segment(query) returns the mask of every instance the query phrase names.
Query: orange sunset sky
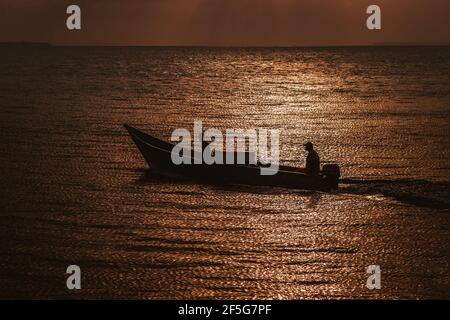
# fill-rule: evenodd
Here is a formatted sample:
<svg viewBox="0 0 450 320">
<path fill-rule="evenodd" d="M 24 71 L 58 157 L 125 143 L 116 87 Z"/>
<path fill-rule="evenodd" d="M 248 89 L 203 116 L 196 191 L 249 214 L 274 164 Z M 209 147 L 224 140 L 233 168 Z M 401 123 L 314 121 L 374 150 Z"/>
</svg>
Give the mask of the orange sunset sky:
<svg viewBox="0 0 450 320">
<path fill-rule="evenodd" d="M 421 44 L 450 43 L 450 1 L 445 0 L 183 0 L 19 0 L 0 0 L 0 41 L 30 41 L 49 42 L 59 45 L 194 45 L 217 46 L 293 46 L 364 45 L 376 43 L 416 43 Z M 71 4 L 80 5 L 82 12 L 82 31 L 69 31 L 66 27 L 66 7 Z M 366 8 L 372 4 L 378 4 L 382 10 L 382 31 L 369 31 L 366 27 Z"/>
</svg>

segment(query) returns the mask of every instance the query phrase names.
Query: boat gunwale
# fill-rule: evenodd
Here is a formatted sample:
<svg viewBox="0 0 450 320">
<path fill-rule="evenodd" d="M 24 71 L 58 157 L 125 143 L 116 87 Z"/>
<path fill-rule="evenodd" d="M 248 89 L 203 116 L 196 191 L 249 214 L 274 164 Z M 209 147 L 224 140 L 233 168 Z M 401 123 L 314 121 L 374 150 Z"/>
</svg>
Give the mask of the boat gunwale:
<svg viewBox="0 0 450 320">
<path fill-rule="evenodd" d="M 144 136 L 148 136 L 155 140 L 162 142 L 162 143 L 171 145 L 174 147 L 175 145 L 169 143 L 155 137 L 149 135 L 129 125 L 125 124 L 125 128 L 126 128 L 130 135 L 151 148 L 159 150 L 163 152 L 169 153 L 173 152 L 166 149 L 161 148 L 150 143 L 146 141 L 138 135 L 131 131 L 136 131 Z M 244 164 L 228 164 L 213 164 L 211 165 L 226 166 L 243 167 L 248 169 L 261 170 L 261 168 L 265 168 L 266 170 L 270 170 L 270 167 L 251 166 Z M 293 171 L 280 169 L 276 170 L 276 174 L 281 172 L 282 173 L 302 176 L 303 177 L 314 177 L 302 172 L 297 172 L 295 167 L 292 167 Z M 198 159 L 191 156 L 189 157 L 193 160 Z M 189 149 L 192 155 L 193 150 L 195 154 L 195 150 Z M 318 175 L 317 177 L 322 177 L 322 175 Z M 203 162 L 202 165 L 206 165 Z"/>
</svg>

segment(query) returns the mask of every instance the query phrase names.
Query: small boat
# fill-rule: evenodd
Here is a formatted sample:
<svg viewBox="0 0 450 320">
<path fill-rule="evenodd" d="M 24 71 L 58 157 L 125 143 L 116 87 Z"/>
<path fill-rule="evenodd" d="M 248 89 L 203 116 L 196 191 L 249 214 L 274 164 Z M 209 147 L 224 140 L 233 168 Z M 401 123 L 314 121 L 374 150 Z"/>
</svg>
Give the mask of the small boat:
<svg viewBox="0 0 450 320">
<path fill-rule="evenodd" d="M 185 164 L 177 165 L 172 162 L 171 154 L 172 150 L 175 145 L 156 138 L 126 124 L 124 126 L 152 171 L 153 170 L 164 176 L 175 178 L 181 178 L 204 183 L 224 185 L 225 184 L 235 184 L 280 187 L 298 189 L 317 190 L 328 191 L 332 189 L 337 189 L 340 175 L 340 170 L 338 164 L 330 164 L 324 165 L 319 175 L 310 175 L 305 173 L 294 167 L 280 166 L 276 174 L 272 175 L 261 175 L 261 166 L 252 164 Z"/>
</svg>

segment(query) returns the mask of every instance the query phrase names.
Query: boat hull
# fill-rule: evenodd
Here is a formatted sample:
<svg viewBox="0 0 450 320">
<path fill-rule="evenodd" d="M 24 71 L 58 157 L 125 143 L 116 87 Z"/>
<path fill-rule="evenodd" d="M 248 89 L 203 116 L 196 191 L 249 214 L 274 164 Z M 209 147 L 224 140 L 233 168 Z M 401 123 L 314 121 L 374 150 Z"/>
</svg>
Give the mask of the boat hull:
<svg viewBox="0 0 450 320">
<path fill-rule="evenodd" d="M 124 125 L 145 160 L 151 169 L 156 171 L 160 174 L 171 177 L 187 179 L 214 184 L 236 184 L 292 188 L 299 189 L 322 190 L 329 190 L 337 187 L 337 180 L 323 175 L 309 175 L 302 172 L 295 168 L 282 166 L 275 175 L 261 175 L 261 168 L 256 165 L 216 164 L 210 165 L 204 164 L 187 164 L 175 165 L 172 161 L 171 156 L 171 152 L 174 145 L 151 136 L 130 126 Z M 194 157 L 202 155 L 200 154 L 194 155 Z"/>
</svg>

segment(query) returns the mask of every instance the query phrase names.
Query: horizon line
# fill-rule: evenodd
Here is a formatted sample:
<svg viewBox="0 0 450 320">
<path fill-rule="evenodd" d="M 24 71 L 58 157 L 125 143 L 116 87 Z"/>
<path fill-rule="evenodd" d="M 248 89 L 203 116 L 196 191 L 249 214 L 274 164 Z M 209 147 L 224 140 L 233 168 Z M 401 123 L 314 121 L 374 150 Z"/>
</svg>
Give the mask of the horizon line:
<svg viewBox="0 0 450 320">
<path fill-rule="evenodd" d="M 13 45 L 21 46 L 34 46 L 67 47 L 144 47 L 167 48 L 173 47 L 174 48 L 322 48 L 355 47 L 428 47 L 441 47 L 450 46 L 450 42 L 422 43 L 417 43 L 385 42 L 365 44 L 334 44 L 312 45 L 217 45 L 195 44 L 182 44 L 178 45 L 174 44 L 172 45 L 168 44 L 166 45 L 162 44 L 158 45 L 154 44 L 82 44 L 55 44 L 50 42 L 28 41 L 6 41 L 0 42 L 0 46 L 15 46 Z"/>
</svg>

